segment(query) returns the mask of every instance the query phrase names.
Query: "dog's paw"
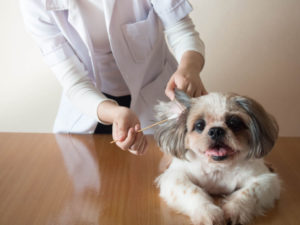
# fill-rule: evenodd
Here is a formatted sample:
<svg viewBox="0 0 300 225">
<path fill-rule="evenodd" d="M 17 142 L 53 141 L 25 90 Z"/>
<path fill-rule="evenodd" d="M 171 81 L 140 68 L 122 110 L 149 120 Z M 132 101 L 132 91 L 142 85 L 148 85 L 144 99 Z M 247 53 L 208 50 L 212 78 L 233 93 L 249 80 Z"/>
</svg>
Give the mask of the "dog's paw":
<svg viewBox="0 0 300 225">
<path fill-rule="evenodd" d="M 234 225 L 244 225 L 249 223 L 253 218 L 253 211 L 252 207 L 248 205 L 243 203 L 236 200 L 232 200 L 234 201 L 227 201 L 223 204 L 222 208 L 224 213 L 225 220 L 227 221 L 227 224 Z"/>
<path fill-rule="evenodd" d="M 207 204 L 206 204 L 194 211 L 191 216 L 192 223 L 195 225 L 226 225 L 224 218 L 224 214 L 222 209 L 219 207 L 211 203 Z"/>
</svg>

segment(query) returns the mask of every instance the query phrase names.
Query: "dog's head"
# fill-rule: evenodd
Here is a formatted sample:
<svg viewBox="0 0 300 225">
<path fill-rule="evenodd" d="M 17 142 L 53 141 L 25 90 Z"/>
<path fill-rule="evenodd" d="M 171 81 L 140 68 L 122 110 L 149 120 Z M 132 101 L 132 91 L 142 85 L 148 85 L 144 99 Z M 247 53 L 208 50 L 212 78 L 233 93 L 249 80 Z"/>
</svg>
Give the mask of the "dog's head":
<svg viewBox="0 0 300 225">
<path fill-rule="evenodd" d="M 175 100 L 167 103 L 161 102 L 155 107 L 157 120 L 161 120 L 172 117 L 176 113 L 178 117 L 156 127 L 155 135 L 154 136 L 160 148 L 164 151 L 180 159 L 184 159 L 187 152 L 191 151 L 195 154 L 204 156 L 210 158 L 215 161 L 229 160 L 238 155 L 247 158 L 255 157 L 260 158 L 266 155 L 272 148 L 277 138 L 278 132 L 278 126 L 274 118 L 265 111 L 261 105 L 252 99 L 234 94 L 211 93 L 207 95 L 197 98 L 191 98 L 183 92 L 177 90 L 175 93 Z"/>
</svg>

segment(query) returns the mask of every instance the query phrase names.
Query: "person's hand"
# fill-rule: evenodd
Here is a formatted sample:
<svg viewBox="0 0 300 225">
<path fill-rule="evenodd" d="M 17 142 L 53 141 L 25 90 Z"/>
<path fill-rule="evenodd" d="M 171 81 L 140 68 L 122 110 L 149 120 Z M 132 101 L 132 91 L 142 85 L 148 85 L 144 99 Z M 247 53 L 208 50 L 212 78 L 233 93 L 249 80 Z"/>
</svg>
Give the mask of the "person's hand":
<svg viewBox="0 0 300 225">
<path fill-rule="evenodd" d="M 191 97 L 199 97 L 199 96 L 207 94 L 207 92 L 200 78 L 199 73 L 194 73 L 193 71 L 183 70 L 178 69 L 171 77 L 168 83 L 166 88 L 165 93 L 171 100 L 173 100 L 175 96 L 174 91 L 175 88 L 179 88 L 178 89 L 183 91 Z"/>
<path fill-rule="evenodd" d="M 147 140 L 143 133 L 144 132 L 139 132 L 137 131 L 141 129 L 139 120 L 133 111 L 125 107 L 120 107 L 116 116 L 113 122 L 113 139 L 118 142 L 115 143 L 122 149 L 127 150 L 132 153 L 138 155 L 144 154 L 146 150 L 147 146 Z"/>
<path fill-rule="evenodd" d="M 172 101 L 175 97 L 174 90 L 176 88 L 185 92 L 191 97 L 198 97 L 207 94 L 207 92 L 202 82 L 199 74 L 202 69 L 204 62 L 203 58 L 198 52 L 189 51 L 184 54 L 178 67 L 176 71 L 171 77 L 166 87 L 165 93 Z"/>
<path fill-rule="evenodd" d="M 137 131 L 141 129 L 139 119 L 133 111 L 128 108 L 120 106 L 112 101 L 105 101 L 98 105 L 98 116 L 101 121 L 112 124 L 112 134 L 114 141 L 116 141 L 117 146 L 123 150 L 127 150 L 133 154 L 139 155 L 145 153 L 147 148 L 147 140 L 143 133 Z"/>
</svg>

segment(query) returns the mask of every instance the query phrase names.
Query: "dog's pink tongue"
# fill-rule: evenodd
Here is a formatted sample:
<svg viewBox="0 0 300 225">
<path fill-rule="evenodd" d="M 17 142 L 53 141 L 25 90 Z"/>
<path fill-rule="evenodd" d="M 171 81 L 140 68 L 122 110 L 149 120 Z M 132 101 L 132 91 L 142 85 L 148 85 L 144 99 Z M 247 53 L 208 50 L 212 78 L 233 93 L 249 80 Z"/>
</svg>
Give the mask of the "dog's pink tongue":
<svg viewBox="0 0 300 225">
<path fill-rule="evenodd" d="M 224 156 L 229 154 L 233 151 L 225 148 L 221 148 L 219 149 L 209 149 L 206 151 L 206 155 L 209 156 Z"/>
</svg>

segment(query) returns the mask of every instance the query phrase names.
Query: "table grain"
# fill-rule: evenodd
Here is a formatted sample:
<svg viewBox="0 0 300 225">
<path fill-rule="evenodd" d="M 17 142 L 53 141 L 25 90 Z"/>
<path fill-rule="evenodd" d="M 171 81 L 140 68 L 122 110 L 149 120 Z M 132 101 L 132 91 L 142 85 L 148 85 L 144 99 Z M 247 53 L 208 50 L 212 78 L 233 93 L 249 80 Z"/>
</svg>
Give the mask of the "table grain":
<svg viewBox="0 0 300 225">
<path fill-rule="evenodd" d="M 165 169 L 167 161 L 155 144 L 151 136 L 147 137 L 150 145 L 146 154 L 142 156 L 136 156 L 118 149 L 116 145 L 108 143 L 112 140 L 109 135 L 88 135 L 17 133 L 0 133 L 0 225 L 118 225 L 181 225 L 190 224 L 189 219 L 185 216 L 178 214 L 169 208 L 159 196 L 154 180 Z M 279 138 L 273 151 L 267 156 L 266 161 L 272 164 L 282 181 L 281 199 L 276 203 L 276 207 L 257 219 L 252 223 L 259 225 L 300 225 L 300 138 Z"/>
</svg>

